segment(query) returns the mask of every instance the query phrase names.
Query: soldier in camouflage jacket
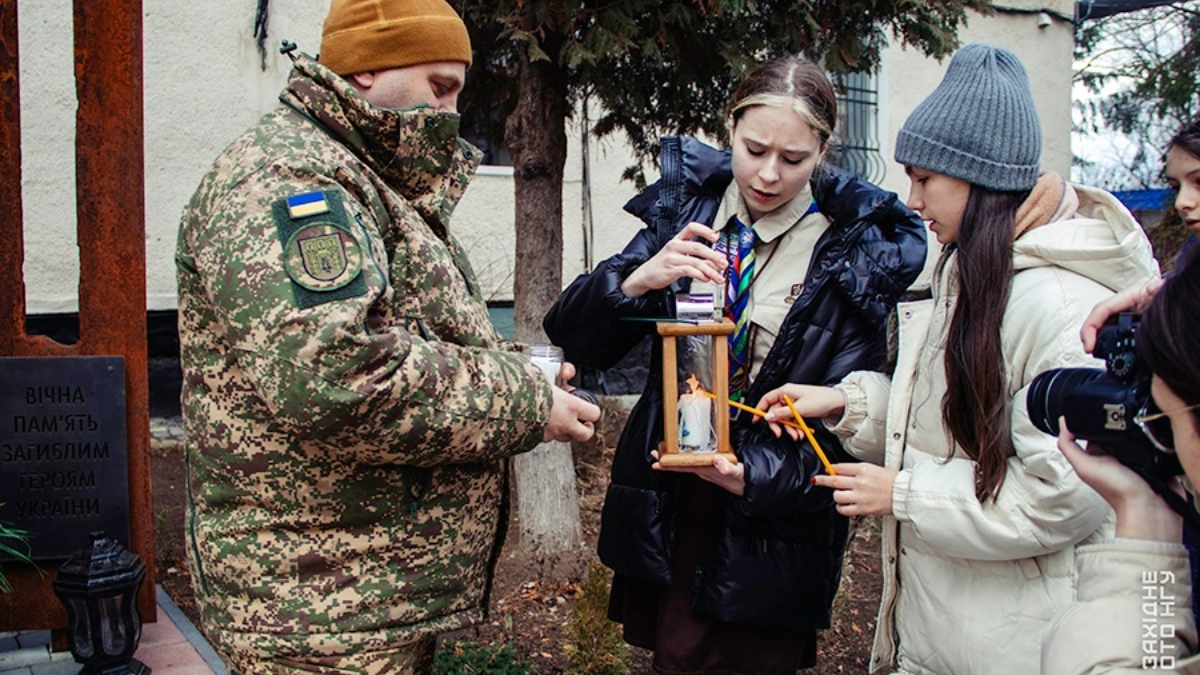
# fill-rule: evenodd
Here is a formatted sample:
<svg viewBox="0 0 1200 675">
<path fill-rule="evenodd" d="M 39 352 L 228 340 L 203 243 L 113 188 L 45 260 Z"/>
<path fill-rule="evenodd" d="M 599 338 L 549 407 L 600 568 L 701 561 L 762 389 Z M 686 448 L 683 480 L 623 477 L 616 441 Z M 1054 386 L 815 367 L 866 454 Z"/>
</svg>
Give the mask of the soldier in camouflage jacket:
<svg viewBox="0 0 1200 675">
<path fill-rule="evenodd" d="M 207 634 L 242 675 L 289 673 L 402 673 L 407 644 L 477 621 L 487 594 L 505 523 L 505 459 L 548 439 L 585 438 L 599 410 L 552 387 L 541 372 L 500 338 L 490 322 L 466 254 L 447 229 L 448 219 L 478 163 L 479 152 L 457 137 L 459 115 L 426 106 L 402 109 L 378 107 L 323 64 L 299 54 L 277 110 L 268 114 L 219 157 L 183 214 L 177 252 L 183 395 L 190 502 L 187 530 L 196 595 Z M 554 426 L 564 405 L 575 409 L 571 435 Z"/>
</svg>

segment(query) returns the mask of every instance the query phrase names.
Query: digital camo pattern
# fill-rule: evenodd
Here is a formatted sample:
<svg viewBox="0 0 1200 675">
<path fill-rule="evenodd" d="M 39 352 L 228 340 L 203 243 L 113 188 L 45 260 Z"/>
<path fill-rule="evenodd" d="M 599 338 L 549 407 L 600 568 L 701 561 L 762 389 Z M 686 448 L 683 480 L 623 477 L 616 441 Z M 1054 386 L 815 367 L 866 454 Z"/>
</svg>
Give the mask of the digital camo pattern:
<svg viewBox="0 0 1200 675">
<path fill-rule="evenodd" d="M 305 56 L 297 59 L 279 108 L 227 148 L 205 177 L 183 216 L 176 253 L 190 506 L 188 533 L 197 597 L 207 633 L 243 675 L 275 673 L 394 672 L 404 642 L 426 632 L 458 627 L 478 619 L 503 531 L 504 459 L 539 443 L 552 404 L 551 390 L 540 372 L 496 335 L 464 252 L 447 230 L 448 219 L 478 163 L 478 151 L 457 138 L 458 116 L 425 108 L 402 111 L 373 108 L 343 80 Z M 297 286 L 289 276 L 272 206 L 288 196 L 316 190 L 332 193 L 344 205 L 344 224 L 362 253 L 362 286 L 349 285 L 302 308 L 296 293 L 320 293 Z"/>
</svg>

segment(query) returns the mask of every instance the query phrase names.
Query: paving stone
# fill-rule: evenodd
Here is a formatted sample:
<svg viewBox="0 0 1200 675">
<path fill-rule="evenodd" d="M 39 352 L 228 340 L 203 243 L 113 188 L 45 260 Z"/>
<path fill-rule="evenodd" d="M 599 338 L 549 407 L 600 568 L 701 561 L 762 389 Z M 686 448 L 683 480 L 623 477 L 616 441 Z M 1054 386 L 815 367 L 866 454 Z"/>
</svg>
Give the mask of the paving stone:
<svg viewBox="0 0 1200 675">
<path fill-rule="evenodd" d="M 82 666 L 74 661 L 69 653 L 62 653 L 63 658 L 56 658 L 54 662 L 36 665 L 30 668 L 30 675 L 76 675 L 82 672 Z"/>
<path fill-rule="evenodd" d="M 17 637 L 18 647 L 23 648 L 48 647 L 51 643 L 51 632 L 47 630 L 30 631 L 19 633 Z"/>
<path fill-rule="evenodd" d="M 20 648 L 0 653 L 0 673 L 6 673 L 10 670 L 33 665 L 50 661 L 50 651 L 45 647 L 35 647 L 31 648 Z"/>
<path fill-rule="evenodd" d="M 143 626 L 143 641 L 139 647 L 138 659 L 148 666 L 154 664 L 154 673 L 165 675 L 212 675 L 226 670 L 219 656 L 159 586 L 156 591 L 160 614 L 159 622 Z M 69 652 L 49 652 L 50 631 L 0 632 L 0 675 L 79 675 L 82 668 Z"/>
</svg>

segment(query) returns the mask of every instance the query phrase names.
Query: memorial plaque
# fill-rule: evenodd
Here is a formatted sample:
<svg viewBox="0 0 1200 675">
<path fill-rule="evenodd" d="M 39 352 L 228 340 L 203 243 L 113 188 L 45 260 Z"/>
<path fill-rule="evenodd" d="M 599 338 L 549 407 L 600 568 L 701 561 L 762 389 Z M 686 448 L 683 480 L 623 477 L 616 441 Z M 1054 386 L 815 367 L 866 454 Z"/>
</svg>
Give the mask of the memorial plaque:
<svg viewBox="0 0 1200 675">
<path fill-rule="evenodd" d="M 124 357 L 113 356 L 96 357 L 28 357 L 0 358 L 0 520 L 34 533 L 30 543 L 35 561 L 69 558 L 91 531 L 102 530 L 128 547 L 130 540 L 130 517 L 127 463 Z"/>
</svg>

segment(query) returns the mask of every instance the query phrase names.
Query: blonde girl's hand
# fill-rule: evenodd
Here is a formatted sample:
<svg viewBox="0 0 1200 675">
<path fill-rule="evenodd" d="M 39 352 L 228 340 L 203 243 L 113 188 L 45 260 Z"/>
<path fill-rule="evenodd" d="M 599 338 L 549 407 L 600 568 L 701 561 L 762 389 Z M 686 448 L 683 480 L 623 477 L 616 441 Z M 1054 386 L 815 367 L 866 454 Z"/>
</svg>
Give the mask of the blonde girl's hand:
<svg viewBox="0 0 1200 675">
<path fill-rule="evenodd" d="M 706 244 L 694 240 L 698 238 L 715 244 L 720 234 L 704 224 L 694 222 L 689 224 L 673 238 L 649 260 L 631 273 L 621 284 L 621 290 L 628 297 L 639 297 L 650 291 L 664 288 L 678 279 L 686 276 L 699 281 L 721 285 L 725 283 L 724 271 L 728 263 L 725 257 Z"/>
<path fill-rule="evenodd" d="M 735 464 L 720 455 L 714 455 L 711 466 L 683 467 L 664 467 L 658 462 L 659 456 L 658 451 L 650 451 L 655 461 L 652 465 L 653 470 L 695 474 L 704 480 L 715 484 L 738 497 L 743 496 L 745 491 L 744 466 L 740 463 Z"/>
<path fill-rule="evenodd" d="M 841 413 L 845 407 L 845 398 L 841 391 L 830 387 L 794 384 L 787 384 L 769 392 L 763 396 L 755 407 L 767 412 L 766 420 L 775 436 L 779 438 L 784 429 L 793 440 L 798 440 L 802 432 L 794 427 L 780 425 L 781 421 L 794 421 L 794 415 L 784 399 L 785 395 L 790 399 L 797 412 L 803 417 L 813 417 L 826 418 Z"/>
<path fill-rule="evenodd" d="M 875 515 L 892 515 L 892 490 L 898 471 L 867 463 L 847 463 L 833 465 L 837 475 L 817 475 L 812 479 L 814 484 L 835 489 L 834 499 L 838 512 L 846 516 Z"/>
</svg>

